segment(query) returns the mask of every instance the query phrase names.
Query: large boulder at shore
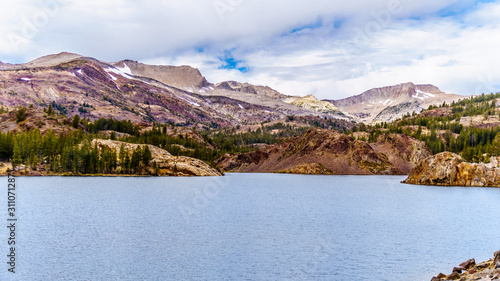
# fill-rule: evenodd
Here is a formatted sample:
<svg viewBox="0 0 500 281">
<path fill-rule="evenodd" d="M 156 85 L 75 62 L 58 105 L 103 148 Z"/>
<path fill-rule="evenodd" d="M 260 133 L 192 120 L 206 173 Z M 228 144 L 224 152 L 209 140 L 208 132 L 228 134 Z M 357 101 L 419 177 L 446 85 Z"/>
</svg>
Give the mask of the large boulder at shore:
<svg viewBox="0 0 500 281">
<path fill-rule="evenodd" d="M 459 280 L 463 281 L 482 280 L 486 281 L 495 280 L 500 280 L 500 250 L 494 253 L 494 258 L 484 262 L 476 264 L 474 259 L 470 259 L 462 263 L 459 267 L 455 267 L 450 275 L 448 275 L 441 273 L 435 277 L 432 278 L 431 281 Z"/>
<path fill-rule="evenodd" d="M 492 159 L 492 163 L 471 163 L 465 162 L 461 156 L 450 152 L 443 152 L 427 158 L 419 163 L 408 177 L 403 183 L 411 184 L 424 185 L 455 186 L 466 186 L 489 187 L 500 187 L 500 168 L 498 168 L 498 162 L 496 158 Z"/>
</svg>

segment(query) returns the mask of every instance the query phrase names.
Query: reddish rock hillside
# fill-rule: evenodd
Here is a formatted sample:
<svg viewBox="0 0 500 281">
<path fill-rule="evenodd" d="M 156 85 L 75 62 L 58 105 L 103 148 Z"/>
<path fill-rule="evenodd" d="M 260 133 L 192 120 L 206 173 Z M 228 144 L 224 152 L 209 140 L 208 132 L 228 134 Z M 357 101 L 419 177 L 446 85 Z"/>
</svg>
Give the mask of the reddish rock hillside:
<svg viewBox="0 0 500 281">
<path fill-rule="evenodd" d="M 410 137 L 398 135 L 389 135 L 382 137 L 372 145 L 335 131 L 320 129 L 310 129 L 302 135 L 285 143 L 273 145 L 261 150 L 239 155 L 226 155 L 218 160 L 218 165 L 226 171 L 247 172 L 261 172 L 268 173 L 272 172 L 334 174 L 406 174 L 422 159 L 431 155 L 423 143 Z"/>
</svg>

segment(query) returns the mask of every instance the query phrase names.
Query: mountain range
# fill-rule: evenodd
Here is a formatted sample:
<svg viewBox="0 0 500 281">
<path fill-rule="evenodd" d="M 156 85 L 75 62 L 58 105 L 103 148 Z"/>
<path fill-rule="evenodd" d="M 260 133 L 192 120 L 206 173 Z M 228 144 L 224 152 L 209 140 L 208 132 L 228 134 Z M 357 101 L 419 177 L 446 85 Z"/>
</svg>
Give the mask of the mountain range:
<svg viewBox="0 0 500 281">
<path fill-rule="evenodd" d="M 286 95 L 266 86 L 260 86 L 233 81 L 211 83 L 196 69 L 189 66 L 163 66 L 149 65 L 129 60 L 110 63 L 72 53 L 61 53 L 42 57 L 24 64 L 14 64 L 0 63 L 0 106 L 12 109 L 16 107 L 33 105 L 38 108 L 45 108 L 50 104 L 61 113 L 70 116 L 77 114 L 90 119 L 109 118 L 120 120 L 130 120 L 135 123 L 170 122 L 201 125 L 207 128 L 214 127 L 223 127 L 277 120 L 290 116 L 315 116 L 323 118 L 333 118 L 366 123 L 392 121 L 407 113 L 418 112 L 427 106 L 451 102 L 465 97 L 452 94 L 446 94 L 433 85 L 417 85 L 409 83 L 369 90 L 359 95 L 339 100 L 319 100 L 311 95 L 303 97 Z"/>
<path fill-rule="evenodd" d="M 426 109 L 431 105 L 438 105 L 444 102 L 449 103 L 465 98 L 462 96 L 451 94 L 446 94 L 434 85 L 416 85 L 410 82 L 393 86 L 371 89 L 359 95 L 339 100 L 327 100 L 337 107 L 355 117 L 358 121 L 365 122 L 379 122 L 392 121 L 402 116 L 407 113 L 417 112 L 418 114 L 422 109 Z"/>
</svg>

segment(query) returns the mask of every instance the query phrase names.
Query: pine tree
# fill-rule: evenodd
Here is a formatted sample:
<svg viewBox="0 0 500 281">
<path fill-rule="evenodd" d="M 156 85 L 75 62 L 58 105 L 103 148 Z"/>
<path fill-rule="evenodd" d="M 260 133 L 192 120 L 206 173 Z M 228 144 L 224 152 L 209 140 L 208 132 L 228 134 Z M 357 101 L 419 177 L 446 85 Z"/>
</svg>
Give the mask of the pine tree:
<svg viewBox="0 0 500 281">
<path fill-rule="evenodd" d="M 22 163 L 21 153 L 21 149 L 18 142 L 16 140 L 14 143 L 13 157 L 12 162 L 12 166 L 15 171 L 17 167 L 18 166 Z"/>
<path fill-rule="evenodd" d="M 119 154 L 120 165 L 123 165 L 125 161 L 125 148 L 123 142 L 120 147 Z"/>
<path fill-rule="evenodd" d="M 31 162 L 31 169 L 33 170 L 37 170 L 37 168 L 39 161 L 38 157 L 34 154 L 33 154 L 32 158 L 30 162 Z"/>
<path fill-rule="evenodd" d="M 130 167 L 136 174 L 140 166 L 140 165 L 142 158 L 142 154 L 143 154 L 141 149 L 140 146 L 137 146 L 137 147 L 134 151 L 131 158 Z"/>
<path fill-rule="evenodd" d="M 152 159 L 152 155 L 148 145 L 145 145 L 143 151 L 142 157 L 142 161 L 144 165 L 148 165 L 149 163 Z"/>
<path fill-rule="evenodd" d="M 27 115 L 26 117 L 26 115 L 27 109 L 25 107 L 21 107 L 21 108 L 17 110 L 16 115 L 16 123 L 19 123 L 25 120 L 26 120 Z"/>
<path fill-rule="evenodd" d="M 73 129 L 74 128 L 78 128 L 79 122 L 80 124 L 80 118 L 78 114 L 74 116 L 72 122 Z"/>
<path fill-rule="evenodd" d="M 492 143 L 492 152 L 494 156 L 500 156 L 500 133 L 498 133 L 495 137 Z"/>
<path fill-rule="evenodd" d="M 125 173 L 128 174 L 130 173 L 130 163 L 131 161 L 130 156 L 128 152 L 128 150 L 127 149 L 125 153 L 124 162 L 122 168 L 123 170 L 124 168 Z"/>
<path fill-rule="evenodd" d="M 49 104 L 49 106 L 47 112 L 47 113 L 49 116 L 54 114 L 53 107 L 52 109 L 52 104 Z"/>
<path fill-rule="evenodd" d="M 160 170 L 158 166 L 156 161 L 153 162 L 154 175 L 157 176 L 159 175 Z"/>
</svg>

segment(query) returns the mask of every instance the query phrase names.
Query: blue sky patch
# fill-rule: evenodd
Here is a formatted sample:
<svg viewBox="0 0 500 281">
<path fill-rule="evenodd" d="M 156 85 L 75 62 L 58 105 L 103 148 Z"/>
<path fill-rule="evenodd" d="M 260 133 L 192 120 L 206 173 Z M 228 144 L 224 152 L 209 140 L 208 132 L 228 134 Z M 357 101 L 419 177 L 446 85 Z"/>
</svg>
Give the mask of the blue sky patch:
<svg viewBox="0 0 500 281">
<path fill-rule="evenodd" d="M 226 51 L 223 53 L 225 53 L 223 57 L 218 57 L 219 59 L 222 63 L 223 64 L 218 67 L 218 69 L 228 69 L 230 70 L 235 69 L 243 73 L 247 73 L 250 69 L 249 67 L 240 66 L 243 62 L 244 61 L 235 59 L 231 52 L 232 51 Z"/>
<path fill-rule="evenodd" d="M 483 3 L 488 3 L 495 2 L 495 0 L 476 0 L 474 4 L 472 5 L 466 5 L 458 3 L 450 6 L 437 12 L 437 15 L 441 17 L 459 17 L 467 14 L 472 11 L 476 9 L 478 4 Z"/>
<path fill-rule="evenodd" d="M 320 19 L 316 21 L 316 22 L 300 26 L 295 28 L 290 31 L 291 34 L 296 33 L 305 30 L 310 29 L 308 30 L 313 30 L 319 28 L 321 28 L 323 25 L 323 21 Z"/>
<path fill-rule="evenodd" d="M 340 29 L 344 23 L 346 21 L 344 20 L 335 20 L 333 24 L 334 29 Z"/>
</svg>

